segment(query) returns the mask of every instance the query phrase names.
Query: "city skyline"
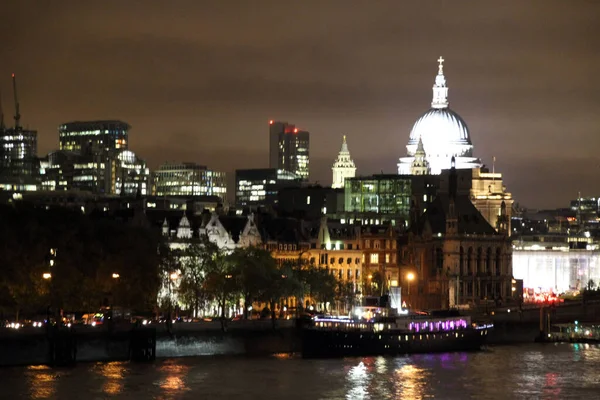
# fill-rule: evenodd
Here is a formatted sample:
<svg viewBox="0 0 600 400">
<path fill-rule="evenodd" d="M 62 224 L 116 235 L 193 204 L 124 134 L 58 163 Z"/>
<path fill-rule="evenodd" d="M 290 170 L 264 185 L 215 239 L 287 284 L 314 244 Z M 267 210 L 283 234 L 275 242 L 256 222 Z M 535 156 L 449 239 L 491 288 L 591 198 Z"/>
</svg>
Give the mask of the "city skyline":
<svg viewBox="0 0 600 400">
<path fill-rule="evenodd" d="M 342 135 L 347 135 L 359 175 L 395 171 L 398 157 L 403 156 L 412 125 L 429 107 L 437 57 L 446 58 L 445 71 L 451 91 L 450 106 L 464 118 L 471 131 L 475 155 L 491 168 L 492 158 L 517 202 L 528 207 L 566 207 L 579 191 L 584 196 L 599 195 L 596 175 L 600 170 L 595 150 L 600 122 L 597 71 L 600 58 L 594 51 L 600 43 L 600 32 L 595 20 L 599 6 L 589 1 L 574 7 L 558 2 L 500 4 L 493 8 L 473 2 L 416 5 L 342 8 L 342 3 L 267 3 L 260 9 L 244 4 L 210 4 L 195 8 L 195 3 L 167 12 L 150 1 L 142 11 L 133 5 L 112 3 L 98 7 L 67 2 L 54 6 L 11 2 L 0 27 L 0 34 L 10 45 L 1 48 L 0 82 L 6 124 L 10 126 L 14 108 L 11 100 L 10 73 L 18 75 L 22 125 L 38 131 L 39 156 L 58 147 L 58 125 L 71 120 L 120 119 L 132 124 L 131 148 L 153 168 L 166 161 L 192 161 L 227 172 L 231 182 L 235 169 L 268 167 L 268 120 L 292 121 L 300 128 L 311 132 L 311 180 L 328 186 Z M 285 28 L 274 30 L 271 21 L 286 15 Z"/>
</svg>

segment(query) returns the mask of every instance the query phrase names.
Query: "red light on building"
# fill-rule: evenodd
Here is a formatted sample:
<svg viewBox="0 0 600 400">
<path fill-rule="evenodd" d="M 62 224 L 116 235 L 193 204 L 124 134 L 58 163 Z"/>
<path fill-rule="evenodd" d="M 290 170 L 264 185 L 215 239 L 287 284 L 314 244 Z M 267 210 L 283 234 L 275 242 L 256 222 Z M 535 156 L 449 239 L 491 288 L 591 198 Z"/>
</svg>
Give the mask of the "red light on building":
<svg viewBox="0 0 600 400">
<path fill-rule="evenodd" d="M 272 120 L 270 120 L 269 123 L 271 125 L 275 122 Z"/>
<path fill-rule="evenodd" d="M 295 127 L 293 132 L 296 133 L 298 132 L 298 129 L 296 128 Z"/>
<path fill-rule="evenodd" d="M 15 76 L 14 72 L 13 74 L 12 72 L 12 78 L 16 77 Z"/>
</svg>

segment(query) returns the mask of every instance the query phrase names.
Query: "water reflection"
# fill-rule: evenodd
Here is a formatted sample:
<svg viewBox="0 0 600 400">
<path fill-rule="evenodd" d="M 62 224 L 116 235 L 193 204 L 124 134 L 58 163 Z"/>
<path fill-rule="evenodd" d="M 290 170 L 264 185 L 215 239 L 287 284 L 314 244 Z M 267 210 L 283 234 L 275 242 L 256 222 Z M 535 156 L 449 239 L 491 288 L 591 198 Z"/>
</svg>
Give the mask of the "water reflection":
<svg viewBox="0 0 600 400">
<path fill-rule="evenodd" d="M 368 399 L 368 377 L 367 368 L 362 361 L 359 364 L 351 368 L 348 373 L 347 378 L 349 386 L 349 390 L 346 396 L 347 399 Z"/>
<path fill-rule="evenodd" d="M 396 379 L 395 384 L 396 394 L 396 398 L 401 399 L 422 399 L 425 394 L 425 382 L 426 374 L 424 370 L 411 364 L 406 364 L 395 370 Z"/>
<path fill-rule="evenodd" d="M 164 399 L 169 399 L 181 394 L 183 392 L 190 390 L 186 383 L 187 374 L 190 368 L 188 365 L 181 364 L 177 364 L 176 361 L 171 361 L 162 365 L 159 369 L 159 371 L 166 375 L 163 379 L 158 382 L 159 387 L 163 390 L 164 397 L 160 397 Z"/>
<path fill-rule="evenodd" d="M 102 363 L 96 364 L 99 368 L 100 375 L 106 378 L 105 382 L 102 388 L 103 392 L 107 394 L 114 395 L 121 393 L 123 390 L 123 383 L 124 375 L 126 371 L 125 364 L 121 362 L 112 362 L 108 363 Z"/>
<path fill-rule="evenodd" d="M 29 366 L 26 373 L 28 380 L 28 385 L 30 389 L 30 397 L 33 399 L 42 399 L 53 398 L 56 392 L 57 378 L 57 373 L 48 367 L 46 366 Z"/>
<path fill-rule="evenodd" d="M 543 389 L 544 399 L 560 399 L 561 390 L 558 386 L 558 374 L 554 373 L 546 373 L 545 378 L 545 383 Z"/>
</svg>

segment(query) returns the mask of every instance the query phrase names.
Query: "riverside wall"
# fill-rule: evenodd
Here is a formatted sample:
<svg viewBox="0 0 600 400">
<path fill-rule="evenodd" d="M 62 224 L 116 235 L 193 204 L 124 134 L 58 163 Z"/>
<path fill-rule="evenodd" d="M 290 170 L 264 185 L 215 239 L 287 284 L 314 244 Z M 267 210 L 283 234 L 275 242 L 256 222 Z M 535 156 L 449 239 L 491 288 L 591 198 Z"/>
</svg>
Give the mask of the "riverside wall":
<svg viewBox="0 0 600 400">
<path fill-rule="evenodd" d="M 280 353 L 300 352 L 300 336 L 294 320 L 277 320 L 274 328 L 271 321 L 242 321 L 228 322 L 224 332 L 220 322 L 180 323 L 175 324 L 169 329 L 163 324 L 145 326 L 156 329 L 156 358 L 215 355 L 236 355 L 259 356 Z M 122 325 L 109 329 L 105 327 L 77 327 L 70 332 L 75 339 L 75 350 L 77 362 L 130 360 L 130 349 L 132 326 Z M 50 352 L 52 337 L 42 328 L 25 328 L 19 330 L 7 329 L 0 331 L 0 366 L 50 364 L 51 360 Z"/>
</svg>

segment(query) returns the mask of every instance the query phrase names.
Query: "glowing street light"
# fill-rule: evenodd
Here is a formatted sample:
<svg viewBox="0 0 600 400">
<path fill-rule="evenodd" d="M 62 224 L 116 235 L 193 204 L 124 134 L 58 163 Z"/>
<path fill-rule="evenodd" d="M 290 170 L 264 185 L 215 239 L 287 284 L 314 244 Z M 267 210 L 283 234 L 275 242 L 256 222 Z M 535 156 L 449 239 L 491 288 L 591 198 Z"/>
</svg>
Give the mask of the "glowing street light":
<svg viewBox="0 0 600 400">
<path fill-rule="evenodd" d="M 409 272 L 406 276 L 408 284 L 408 295 L 410 295 L 410 284 L 415 278 L 415 274 L 411 272 Z"/>
<path fill-rule="evenodd" d="M 47 280 L 51 278 L 51 273 L 47 272 L 45 273 L 43 273 L 42 277 Z"/>
<path fill-rule="evenodd" d="M 113 279 L 117 279 L 120 278 L 120 274 L 116 273 L 113 273 L 112 276 Z"/>
<path fill-rule="evenodd" d="M 170 274 L 170 279 L 173 280 L 177 280 L 178 276 L 179 275 L 175 272 L 174 272 Z"/>
</svg>

